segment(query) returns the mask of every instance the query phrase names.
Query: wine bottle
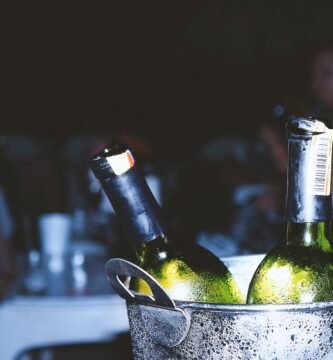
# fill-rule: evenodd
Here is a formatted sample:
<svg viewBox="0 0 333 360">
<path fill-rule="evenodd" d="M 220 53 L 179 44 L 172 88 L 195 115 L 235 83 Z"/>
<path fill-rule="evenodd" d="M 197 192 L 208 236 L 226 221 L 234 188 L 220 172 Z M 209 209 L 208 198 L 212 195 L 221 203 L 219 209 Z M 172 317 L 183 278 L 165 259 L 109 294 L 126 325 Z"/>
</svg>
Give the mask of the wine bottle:
<svg viewBox="0 0 333 360">
<path fill-rule="evenodd" d="M 177 300 L 203 302 L 236 304 L 245 302 L 230 272 L 220 260 L 207 250 L 195 244 L 185 249 L 177 239 L 177 235 L 172 232 L 159 205 L 152 194 L 131 153 L 126 145 L 115 144 L 105 149 L 90 160 L 90 165 L 95 175 L 101 182 L 104 190 L 130 239 L 134 241 L 137 251 L 138 265 L 152 275 L 165 289 L 169 296 Z M 145 282 L 139 279 L 132 279 L 131 288 L 139 293 L 150 294 L 149 289 Z"/>
<path fill-rule="evenodd" d="M 305 303 L 333 300 L 333 249 L 331 219 L 332 215 L 331 188 L 332 138 L 332 130 L 328 129 L 323 122 L 310 118 L 293 117 L 287 122 L 288 144 L 288 154 L 289 160 L 287 180 L 287 198 L 285 211 L 286 227 L 286 239 L 269 252 L 258 267 L 250 284 L 247 300 L 249 304 L 260 303 L 266 304 Z"/>
</svg>

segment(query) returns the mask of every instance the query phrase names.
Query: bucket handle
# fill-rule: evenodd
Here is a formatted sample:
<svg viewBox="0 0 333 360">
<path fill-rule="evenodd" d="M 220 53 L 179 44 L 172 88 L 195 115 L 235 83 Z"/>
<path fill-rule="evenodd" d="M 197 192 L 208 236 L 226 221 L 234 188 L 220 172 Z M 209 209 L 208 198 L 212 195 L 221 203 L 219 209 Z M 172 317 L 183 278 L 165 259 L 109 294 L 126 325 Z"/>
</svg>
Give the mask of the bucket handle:
<svg viewBox="0 0 333 360">
<path fill-rule="evenodd" d="M 128 301 L 132 301 L 136 300 L 139 302 L 175 309 L 176 307 L 174 302 L 166 293 L 156 280 L 149 274 L 138 266 L 126 260 L 118 258 L 113 258 L 107 262 L 105 268 L 106 274 L 114 290 L 123 298 Z M 119 276 L 128 276 L 144 279 L 152 291 L 153 296 L 143 295 L 129 290 L 119 278 Z"/>
<path fill-rule="evenodd" d="M 126 260 L 115 258 L 108 261 L 105 268 L 107 276 L 111 283 L 113 288 L 118 294 L 129 302 L 138 301 L 141 310 L 136 314 L 134 322 L 138 320 L 142 329 L 138 337 L 148 334 L 154 342 L 169 348 L 175 347 L 184 341 L 189 331 L 191 322 L 190 316 L 185 309 L 177 307 L 174 302 L 166 293 L 156 280 L 149 274 L 138 266 Z M 128 276 L 140 278 L 146 281 L 152 292 L 153 296 L 149 296 L 130 291 L 119 278 L 119 276 Z M 146 305 L 156 305 L 154 306 L 144 306 Z M 129 318 L 131 316 L 129 310 Z"/>
</svg>

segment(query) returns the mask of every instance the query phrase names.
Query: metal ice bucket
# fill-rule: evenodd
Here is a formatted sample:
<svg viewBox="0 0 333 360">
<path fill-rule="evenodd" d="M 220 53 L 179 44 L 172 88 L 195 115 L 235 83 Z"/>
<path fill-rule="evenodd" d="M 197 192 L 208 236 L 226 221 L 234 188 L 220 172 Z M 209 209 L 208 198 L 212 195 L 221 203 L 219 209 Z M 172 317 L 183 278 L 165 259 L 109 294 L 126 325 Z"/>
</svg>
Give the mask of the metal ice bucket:
<svg viewBox="0 0 333 360">
<path fill-rule="evenodd" d="M 301 359 L 333 359 L 333 302 L 318 303 L 297 305 L 223 305 L 174 301 L 170 299 L 163 289 L 150 275 L 134 264 L 121 259 L 111 259 L 106 266 L 106 271 L 114 289 L 121 296 L 127 300 L 127 304 L 134 358 L 141 359 L 259 359 L 267 360 L 280 359 L 286 360 Z M 250 280 L 256 268 L 263 256 L 242 256 L 223 259 L 238 283 L 242 292 L 246 294 Z M 119 275 L 143 278 L 151 288 L 153 296 L 147 296 L 129 291 L 119 279 Z"/>
</svg>

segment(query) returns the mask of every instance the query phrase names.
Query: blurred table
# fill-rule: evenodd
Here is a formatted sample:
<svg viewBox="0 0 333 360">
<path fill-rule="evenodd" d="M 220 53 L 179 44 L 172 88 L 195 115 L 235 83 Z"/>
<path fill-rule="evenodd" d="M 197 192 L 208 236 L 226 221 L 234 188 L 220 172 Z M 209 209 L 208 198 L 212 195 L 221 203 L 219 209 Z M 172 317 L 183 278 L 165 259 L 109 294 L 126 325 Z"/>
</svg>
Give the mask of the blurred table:
<svg viewBox="0 0 333 360">
<path fill-rule="evenodd" d="M 0 304 L 0 360 L 14 360 L 22 353 L 35 348 L 90 343 L 108 342 L 121 333 L 129 330 L 125 301 L 112 291 L 111 287 L 104 273 L 104 265 L 107 258 L 103 252 L 99 253 L 81 245 L 72 251 L 73 255 L 64 260 L 65 267 L 60 271 L 53 272 L 39 261 L 28 264 L 26 258 L 19 258 L 17 263 L 18 275 L 9 297 Z M 31 290 L 40 282 L 44 283 L 45 289 L 39 294 L 35 294 L 27 289 L 27 284 L 34 285 Z M 85 287 L 76 289 L 75 280 L 82 280 L 78 284 Z"/>
<path fill-rule="evenodd" d="M 87 343 L 109 341 L 120 333 L 129 329 L 125 302 L 118 295 L 89 296 L 79 298 L 63 297 L 30 297 L 16 296 L 3 302 L 0 306 L 0 360 L 13 360 L 21 353 L 28 349 L 46 346 L 81 343 Z"/>
</svg>

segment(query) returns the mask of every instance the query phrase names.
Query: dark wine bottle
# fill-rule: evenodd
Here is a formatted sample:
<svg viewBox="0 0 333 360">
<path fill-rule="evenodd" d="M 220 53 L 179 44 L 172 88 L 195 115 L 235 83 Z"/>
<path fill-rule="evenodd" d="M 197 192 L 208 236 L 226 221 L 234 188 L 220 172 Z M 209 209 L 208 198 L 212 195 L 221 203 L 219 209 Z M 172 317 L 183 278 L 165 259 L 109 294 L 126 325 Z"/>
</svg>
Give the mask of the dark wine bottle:
<svg viewBox="0 0 333 360">
<path fill-rule="evenodd" d="M 287 183 L 287 197 L 285 213 L 286 223 L 286 239 L 273 249 L 264 259 L 256 271 L 249 287 L 247 302 L 251 304 L 258 303 L 274 303 L 278 304 L 289 303 L 306 303 L 333 300 L 333 248 L 331 218 L 332 214 L 331 187 L 332 141 L 332 130 L 328 129 L 323 122 L 310 118 L 292 117 L 287 124 L 289 161 Z"/>
<path fill-rule="evenodd" d="M 203 302 L 237 304 L 245 302 L 230 272 L 220 260 L 207 250 L 195 244 L 187 248 L 177 241 L 177 235 L 172 232 L 164 215 L 161 208 L 155 200 L 128 147 L 124 145 L 115 144 L 105 149 L 90 160 L 90 165 L 95 175 L 101 182 L 104 190 L 130 239 L 135 242 L 138 258 L 138 265 L 152 275 L 164 288 L 171 297 L 177 300 Z M 150 294 L 149 288 L 143 280 L 132 279 L 131 288 L 139 293 Z"/>
</svg>

